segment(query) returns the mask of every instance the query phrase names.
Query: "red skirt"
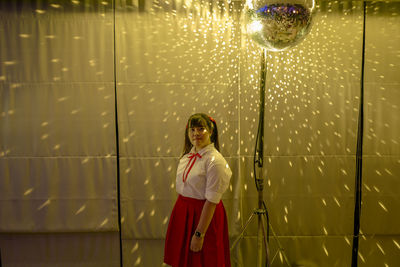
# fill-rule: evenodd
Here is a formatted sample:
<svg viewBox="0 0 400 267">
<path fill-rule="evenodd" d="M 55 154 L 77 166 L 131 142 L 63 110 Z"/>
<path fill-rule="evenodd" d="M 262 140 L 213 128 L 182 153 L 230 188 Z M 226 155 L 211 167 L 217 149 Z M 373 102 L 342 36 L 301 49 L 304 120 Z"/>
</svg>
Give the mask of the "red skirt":
<svg viewBox="0 0 400 267">
<path fill-rule="evenodd" d="M 205 200 L 200 200 L 186 197 L 179 195 L 172 212 L 169 222 L 166 238 L 164 252 L 164 263 L 174 267 L 231 267 L 230 258 L 228 228 L 226 214 L 222 201 L 217 204 L 212 220 L 205 235 L 202 249 L 198 252 L 194 252 L 190 250 L 190 245 L 192 237 L 197 227 Z"/>
</svg>

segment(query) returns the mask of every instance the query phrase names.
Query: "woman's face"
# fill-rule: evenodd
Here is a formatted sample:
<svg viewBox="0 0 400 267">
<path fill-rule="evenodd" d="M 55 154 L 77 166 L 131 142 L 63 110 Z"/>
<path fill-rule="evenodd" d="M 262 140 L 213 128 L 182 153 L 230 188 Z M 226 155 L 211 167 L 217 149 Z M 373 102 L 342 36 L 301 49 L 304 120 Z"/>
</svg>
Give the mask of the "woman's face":
<svg viewBox="0 0 400 267">
<path fill-rule="evenodd" d="M 212 143 L 210 138 L 212 133 L 211 132 L 207 127 L 203 126 L 193 126 L 188 128 L 188 136 L 191 143 L 194 146 L 196 151 L 198 151 L 208 145 Z"/>
</svg>

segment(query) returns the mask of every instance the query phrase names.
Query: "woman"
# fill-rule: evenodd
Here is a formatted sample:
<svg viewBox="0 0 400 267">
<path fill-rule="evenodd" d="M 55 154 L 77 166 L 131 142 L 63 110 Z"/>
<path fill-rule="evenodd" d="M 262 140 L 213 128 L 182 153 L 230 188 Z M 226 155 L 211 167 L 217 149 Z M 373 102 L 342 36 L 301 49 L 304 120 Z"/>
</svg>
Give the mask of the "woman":
<svg viewBox="0 0 400 267">
<path fill-rule="evenodd" d="M 230 267 L 228 228 L 225 209 L 221 200 L 222 194 L 227 190 L 232 173 L 226 161 L 219 152 L 219 146 L 217 126 L 215 120 L 203 113 L 198 113 L 189 117 L 185 132 L 185 141 L 183 155 L 180 159 L 177 170 L 176 183 L 176 190 L 179 195 L 170 217 L 165 244 L 164 255 L 164 262 L 174 267 Z"/>
</svg>

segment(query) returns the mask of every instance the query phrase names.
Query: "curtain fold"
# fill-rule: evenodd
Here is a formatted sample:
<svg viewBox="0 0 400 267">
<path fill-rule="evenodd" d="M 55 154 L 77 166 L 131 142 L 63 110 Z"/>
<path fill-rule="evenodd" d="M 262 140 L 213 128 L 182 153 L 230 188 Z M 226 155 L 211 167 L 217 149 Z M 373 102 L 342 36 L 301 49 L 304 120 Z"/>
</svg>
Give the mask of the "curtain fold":
<svg viewBox="0 0 400 267">
<path fill-rule="evenodd" d="M 117 190 L 117 172 L 115 138 L 115 101 L 113 65 L 113 17 L 111 12 L 106 12 L 105 3 L 89 3 L 92 7 L 85 11 L 80 8 L 83 3 L 62 5 L 43 2 L 14 1 L 7 4 L 3 2 L 0 14 L 1 29 L 0 34 L 0 78 L 0 110 L 1 114 L 0 125 L 0 204 L 0 232 L 79 232 L 118 231 Z"/>
</svg>

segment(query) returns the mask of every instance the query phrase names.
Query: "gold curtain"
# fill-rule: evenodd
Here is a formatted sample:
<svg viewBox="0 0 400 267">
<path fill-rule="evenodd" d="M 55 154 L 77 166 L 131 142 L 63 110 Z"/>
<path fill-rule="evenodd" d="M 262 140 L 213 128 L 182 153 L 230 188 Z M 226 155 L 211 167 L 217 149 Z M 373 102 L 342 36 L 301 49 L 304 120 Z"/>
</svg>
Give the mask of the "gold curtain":
<svg viewBox="0 0 400 267">
<path fill-rule="evenodd" d="M 257 204 L 257 194 L 253 179 L 253 157 L 258 119 L 258 83 L 261 51 L 243 32 L 242 1 L 125 1 L 107 1 L 31 2 L 25 1 L 0 2 L 0 248 L 4 266 L 120 266 L 121 254 L 123 266 L 162 266 L 164 239 L 169 216 L 176 197 L 174 182 L 187 117 L 194 112 L 204 112 L 214 117 L 218 124 L 222 151 L 234 173 L 228 190 L 222 198 L 227 209 L 231 241 L 235 238 Z M 350 266 L 353 229 L 355 160 L 362 63 L 363 1 L 322 1 L 318 4 L 311 31 L 304 41 L 286 52 L 268 52 L 265 127 L 265 184 L 264 195 L 272 227 L 292 264 L 323 266 Z M 398 227 L 400 161 L 399 152 L 399 83 L 399 2 L 367 2 L 364 84 L 365 98 L 364 115 L 363 197 L 359 259 L 360 266 L 396 265 L 400 246 Z M 256 242 L 257 224 L 253 221 L 232 257 L 233 266 L 254 266 L 256 261 Z M 276 240 L 271 236 L 270 248 L 272 257 L 278 251 Z M 285 266 L 278 252 L 272 266 Z M 121 230 L 118 222 L 120 209 Z"/>
</svg>

